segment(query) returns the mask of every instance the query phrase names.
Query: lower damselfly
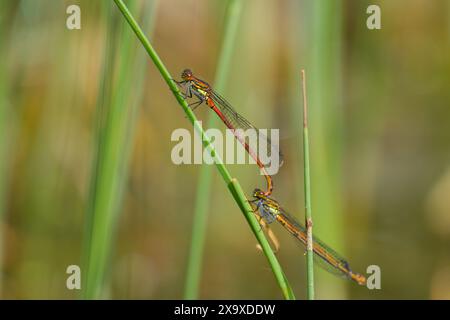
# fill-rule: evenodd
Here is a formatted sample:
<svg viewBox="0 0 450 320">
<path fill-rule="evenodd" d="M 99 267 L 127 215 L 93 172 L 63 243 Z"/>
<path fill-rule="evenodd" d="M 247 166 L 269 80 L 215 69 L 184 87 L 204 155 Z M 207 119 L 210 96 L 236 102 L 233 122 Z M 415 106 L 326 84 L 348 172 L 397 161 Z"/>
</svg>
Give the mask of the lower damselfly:
<svg viewBox="0 0 450 320">
<path fill-rule="evenodd" d="M 276 200 L 265 195 L 265 193 L 258 189 L 255 189 L 253 195 L 255 199 L 251 201 L 255 207 L 255 213 L 267 223 L 271 223 L 276 220 L 297 239 L 304 245 L 306 246 L 307 235 L 305 227 L 283 209 Z M 342 256 L 332 249 L 322 241 L 316 237 L 313 237 L 313 249 L 315 261 L 323 268 L 333 274 L 347 278 L 361 285 L 366 284 L 366 278 L 362 275 L 351 270 L 349 264 Z"/>
</svg>

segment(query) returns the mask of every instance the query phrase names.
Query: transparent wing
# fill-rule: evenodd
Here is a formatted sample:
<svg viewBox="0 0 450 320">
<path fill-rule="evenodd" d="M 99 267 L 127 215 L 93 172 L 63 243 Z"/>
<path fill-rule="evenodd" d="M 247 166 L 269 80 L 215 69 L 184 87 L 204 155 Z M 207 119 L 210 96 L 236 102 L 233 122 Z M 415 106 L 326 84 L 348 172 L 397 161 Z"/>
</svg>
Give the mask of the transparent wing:
<svg viewBox="0 0 450 320">
<path fill-rule="evenodd" d="M 352 271 L 351 270 L 347 261 L 339 254 L 317 237 L 313 236 L 313 242 L 314 258 L 318 265 L 329 272 L 338 276 L 349 278 Z M 281 207 L 279 210 L 280 214 L 279 218 L 284 220 L 294 228 L 287 228 L 293 236 L 300 240 L 304 246 L 306 243 L 306 230 L 304 226 L 284 210 Z"/>
<path fill-rule="evenodd" d="M 221 96 L 213 90 L 211 90 L 210 95 L 211 98 L 222 113 L 226 117 L 230 123 L 232 127 L 231 129 L 240 129 L 244 130 L 253 129 L 256 134 L 256 139 L 245 139 L 249 137 L 240 137 L 247 142 L 249 146 L 252 150 L 256 150 L 265 144 L 267 152 L 268 157 L 277 152 L 279 161 L 278 165 L 281 166 L 283 163 L 283 156 L 280 150 L 278 145 L 273 143 L 270 138 L 263 134 L 259 129 L 254 126 L 246 119 L 234 110 L 234 108 Z"/>
</svg>

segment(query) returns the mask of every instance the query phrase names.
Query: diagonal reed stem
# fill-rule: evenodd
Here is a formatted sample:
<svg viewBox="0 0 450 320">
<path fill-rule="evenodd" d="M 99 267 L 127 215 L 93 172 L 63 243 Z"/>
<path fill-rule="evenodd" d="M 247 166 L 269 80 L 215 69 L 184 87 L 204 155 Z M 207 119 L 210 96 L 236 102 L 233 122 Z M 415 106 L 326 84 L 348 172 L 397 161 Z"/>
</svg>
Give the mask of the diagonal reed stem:
<svg viewBox="0 0 450 320">
<path fill-rule="evenodd" d="M 286 299 L 295 299 L 293 292 L 278 262 L 253 213 L 253 210 L 237 180 L 233 179 L 213 147 L 209 137 L 205 133 L 196 118 L 194 114 L 181 94 L 180 90 L 172 79 L 173 79 L 149 41 L 122 0 L 114 0 L 117 6 L 140 41 L 169 87 L 176 99 L 201 138 L 205 147 L 210 153 L 218 170 L 248 222 L 254 234 L 261 246 L 269 262 L 270 266 L 281 289 L 283 294 Z"/>
<path fill-rule="evenodd" d="M 184 299 L 198 299 L 199 286 L 201 274 L 207 222 L 207 213 L 210 206 L 210 202 L 212 190 L 212 166 L 201 166 L 197 188 L 197 192 L 191 236 L 190 253 L 189 251 L 186 279 L 184 295 Z M 230 69 L 231 59 L 234 49 L 237 32 L 243 4 L 242 0 L 229 0 L 225 17 L 225 22 L 224 33 L 220 56 L 218 60 L 218 64 L 216 76 L 214 83 L 216 89 L 220 92 L 224 91 L 226 81 Z M 209 114 L 208 127 L 216 127 L 219 121 L 217 117 L 211 112 Z"/>
</svg>

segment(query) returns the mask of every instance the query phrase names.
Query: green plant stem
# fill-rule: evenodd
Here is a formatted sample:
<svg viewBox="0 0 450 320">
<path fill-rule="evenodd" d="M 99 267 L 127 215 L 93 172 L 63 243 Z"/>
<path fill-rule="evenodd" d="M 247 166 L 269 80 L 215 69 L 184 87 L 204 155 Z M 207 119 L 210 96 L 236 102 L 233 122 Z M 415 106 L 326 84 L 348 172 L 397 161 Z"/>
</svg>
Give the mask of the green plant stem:
<svg viewBox="0 0 450 320">
<path fill-rule="evenodd" d="M 112 90 L 113 66 L 115 52 L 113 44 L 113 38 L 114 32 L 112 20 L 110 7 L 105 2 L 103 11 L 108 31 L 107 30 L 105 57 L 103 60 L 101 75 L 102 74 L 95 114 L 96 124 L 95 136 L 96 146 L 93 158 L 91 171 L 94 173 L 91 175 L 89 199 L 87 209 L 87 215 L 84 228 L 86 230 L 83 240 L 82 261 L 85 270 L 90 270 L 90 276 L 88 271 L 83 278 L 82 289 L 79 297 L 86 299 L 93 297 L 92 288 L 101 286 L 101 281 L 95 275 L 92 264 L 99 263 L 90 259 L 93 254 L 93 235 L 94 215 L 97 199 L 99 174 L 101 162 L 101 157 L 104 153 L 103 151 L 104 119 L 105 119 L 104 112 L 105 106 L 109 105 L 111 99 L 110 94 Z"/>
<path fill-rule="evenodd" d="M 228 187 L 250 226 L 262 249 L 267 258 L 278 283 L 284 295 L 285 299 L 290 300 L 295 300 L 294 294 L 275 255 L 272 250 L 265 236 L 259 223 L 256 219 L 253 213 L 253 210 L 244 194 L 242 188 L 236 179 L 232 179 L 232 180 Z"/>
<path fill-rule="evenodd" d="M 189 255 L 184 296 L 185 299 L 197 299 L 198 297 L 200 278 L 202 266 L 207 220 L 207 213 L 210 206 L 212 178 L 212 166 L 201 166 L 198 185 L 197 184 L 196 198 Z M 232 55 L 233 51 L 242 9 L 242 0 L 230 0 L 228 4 L 225 20 L 224 34 L 220 57 L 219 57 L 216 77 L 214 82 L 216 90 L 220 92 L 224 92 L 225 83 L 229 73 Z M 212 111 L 209 115 L 208 127 L 216 127 L 219 121 Z"/>
<path fill-rule="evenodd" d="M 103 282 L 108 271 L 108 261 L 115 232 L 117 219 L 122 205 L 123 190 L 128 174 L 128 164 L 131 151 L 131 139 L 143 86 L 146 60 L 143 52 L 133 45 L 133 35 L 124 25 L 120 30 L 119 37 L 121 46 L 119 53 L 120 60 L 116 82 L 109 81 L 113 78 L 112 69 L 114 58 L 109 41 L 113 41 L 117 36 L 113 29 L 115 21 L 111 20 L 109 26 L 107 59 L 103 68 L 103 82 L 98 106 L 98 129 L 97 152 L 93 169 L 90 199 L 87 217 L 87 228 L 83 251 L 84 256 L 85 274 L 81 294 L 84 299 L 93 299 L 103 297 Z M 110 19 L 111 7 L 111 3 L 106 3 L 106 16 Z M 136 4 L 136 0 L 131 3 Z M 132 77 L 134 81 L 130 81 Z"/>
<path fill-rule="evenodd" d="M 11 123 L 11 111 L 7 97 L 6 65 L 7 53 L 5 42 L 6 42 L 4 29 L 6 24 L 4 22 L 6 15 L 9 11 L 9 5 L 3 4 L 3 7 L 0 13 L 0 70 L 3 70 L 0 74 L 0 131 L 2 134 L 0 137 L 0 266 L 3 266 L 4 226 L 5 226 L 4 221 L 6 205 L 6 186 L 9 179 L 8 175 L 9 159 L 7 150 L 12 138 L 12 127 L 6 123 Z M 0 270 L 0 299 L 3 295 L 3 270 Z M 10 118 L 9 122 L 5 120 Z"/>
<path fill-rule="evenodd" d="M 230 174 L 217 154 L 209 139 L 196 119 L 194 114 L 181 94 L 179 89 L 176 85 L 168 71 L 128 9 L 122 0 L 114 0 L 117 6 L 133 30 L 171 90 L 196 131 L 201 137 L 204 145 L 210 153 L 220 174 L 230 190 L 235 200 L 249 223 L 252 230 L 259 242 L 268 260 L 272 270 L 285 298 L 288 299 L 295 299 L 293 292 L 276 258 L 255 217 L 251 206 L 237 181 L 232 179 Z"/>
<path fill-rule="evenodd" d="M 313 223 L 312 218 L 311 195 L 310 170 L 309 147 L 309 140 L 308 123 L 307 110 L 306 87 L 305 71 L 302 69 L 303 99 L 303 143 L 304 165 L 304 183 L 305 205 L 305 223 L 307 234 L 306 252 L 307 278 L 307 300 L 314 300 L 314 281 L 313 238 L 312 227 Z"/>
<path fill-rule="evenodd" d="M 307 3 L 308 8 L 312 23 L 309 36 L 308 55 L 308 102 L 315 107 L 309 110 L 309 132 L 314 138 L 314 144 L 310 151 L 315 164 L 310 170 L 313 183 L 311 195 L 315 212 L 321 212 L 314 217 L 314 231 L 323 235 L 322 240 L 332 243 L 337 250 L 342 251 L 342 219 L 338 217 L 342 214 L 342 190 L 341 186 L 342 158 L 342 136 L 341 69 L 341 35 L 342 1 L 315 0 Z M 325 272 L 316 272 L 315 282 L 316 298 L 321 299 L 340 299 L 345 298 L 345 283 Z"/>
</svg>

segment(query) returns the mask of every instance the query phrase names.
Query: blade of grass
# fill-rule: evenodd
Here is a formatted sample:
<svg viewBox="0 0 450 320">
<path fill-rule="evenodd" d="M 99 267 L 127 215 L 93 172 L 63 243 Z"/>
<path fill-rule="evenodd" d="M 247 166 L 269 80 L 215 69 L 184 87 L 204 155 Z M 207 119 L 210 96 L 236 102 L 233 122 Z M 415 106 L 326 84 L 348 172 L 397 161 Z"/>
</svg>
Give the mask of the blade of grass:
<svg viewBox="0 0 450 320">
<path fill-rule="evenodd" d="M 306 254 L 307 276 L 307 300 L 314 300 L 314 279 L 313 240 L 312 227 L 313 223 L 312 219 L 310 179 L 310 171 L 309 148 L 309 138 L 308 125 L 307 108 L 306 87 L 305 70 L 302 70 L 303 112 L 303 143 L 304 165 L 304 182 L 305 204 L 305 224 L 307 232 Z"/>
<path fill-rule="evenodd" d="M 143 52 L 133 45 L 133 34 L 126 28 L 122 26 L 119 38 L 120 48 L 119 52 L 120 62 L 116 82 L 112 84 L 111 79 L 113 78 L 112 67 L 115 61 L 114 56 L 109 50 L 114 47 L 114 43 L 108 43 L 107 57 L 104 69 L 104 75 L 98 107 L 98 122 L 99 128 L 96 160 L 92 175 L 93 179 L 91 186 L 90 205 L 88 209 L 87 228 L 84 252 L 84 261 L 86 274 L 82 292 L 82 298 L 89 299 L 102 297 L 103 283 L 108 269 L 107 265 L 114 237 L 117 217 L 120 210 L 123 196 L 123 186 L 127 177 L 129 156 L 131 152 L 131 138 L 143 85 L 146 60 Z M 113 41 L 116 33 L 114 27 L 115 23 L 113 18 L 108 23 L 109 30 L 108 41 Z M 110 3 L 105 4 L 106 17 L 110 17 L 111 9 Z M 152 12 L 147 12 L 148 16 Z"/>
<path fill-rule="evenodd" d="M 3 231 L 4 225 L 3 220 L 5 216 L 6 202 L 6 184 L 9 179 L 8 176 L 9 159 L 7 150 L 12 138 L 12 126 L 9 124 L 12 119 L 11 115 L 12 111 L 7 100 L 7 93 L 6 68 L 7 52 L 5 42 L 8 40 L 5 36 L 6 16 L 9 12 L 9 5 L 3 4 L 4 6 L 0 13 L 0 70 L 3 70 L 0 74 L 0 132 L 3 132 L 0 136 L 0 266 L 3 266 L 3 247 L 4 235 Z M 3 270 L 0 270 L 0 297 L 2 297 L 3 281 Z M 9 121 L 6 121 L 8 116 Z"/>
<path fill-rule="evenodd" d="M 95 206 L 98 180 L 98 173 L 100 170 L 101 159 L 99 158 L 104 154 L 103 149 L 103 142 L 105 111 L 105 106 L 109 105 L 111 97 L 113 73 L 113 69 L 115 54 L 115 39 L 113 36 L 115 32 L 114 24 L 112 22 L 112 11 L 105 1 L 102 8 L 103 17 L 107 26 L 106 45 L 101 74 L 100 78 L 101 80 L 99 90 L 95 116 L 96 122 L 94 136 L 96 146 L 94 152 L 91 171 L 92 171 L 90 183 L 88 205 L 86 210 L 87 214 L 84 229 L 88 231 L 84 233 L 82 256 L 82 263 L 86 270 L 88 265 L 93 263 L 90 259 L 92 243 L 92 235 Z M 81 297 L 88 298 L 89 296 L 86 289 L 88 281 L 88 277 L 84 275 L 82 287 Z M 88 282 L 96 281 L 95 279 Z M 97 285 L 100 286 L 99 280 Z M 95 277 L 92 274 L 91 278 Z"/>
<path fill-rule="evenodd" d="M 309 102 L 315 107 L 309 111 L 309 123 L 311 127 L 311 133 L 314 137 L 314 145 L 311 151 L 311 155 L 314 160 L 314 166 L 311 170 L 311 178 L 315 182 L 312 188 L 312 200 L 315 205 L 315 211 L 322 213 L 315 217 L 315 230 L 325 236 L 327 242 L 332 243 L 339 251 L 342 246 L 342 223 L 343 219 L 339 218 L 342 206 L 340 190 L 341 179 L 340 175 L 342 158 L 342 133 L 340 85 L 340 55 L 342 7 L 341 1 L 317 0 L 309 3 L 313 25 L 308 53 L 310 66 L 309 82 Z M 316 290 L 321 293 L 320 298 L 342 298 L 345 294 L 344 283 L 330 275 L 322 272 L 316 274 Z"/>
<path fill-rule="evenodd" d="M 173 80 L 170 74 L 155 51 L 129 10 L 122 0 L 114 0 L 117 6 L 144 47 L 157 68 L 173 93 L 175 97 L 202 140 L 204 145 L 209 151 L 214 162 L 224 181 L 229 188 L 235 200 L 249 223 L 251 228 L 263 250 L 269 262 L 270 266 L 281 289 L 283 294 L 286 299 L 295 299 L 293 292 L 278 262 L 253 213 L 251 206 L 237 181 L 232 179 L 230 174 L 217 154 L 211 143 L 210 139 L 203 130 L 192 111 L 187 104 Z"/>
<path fill-rule="evenodd" d="M 207 213 L 210 206 L 212 178 L 212 166 L 202 166 L 200 169 L 199 181 L 197 187 L 193 224 L 191 233 L 192 235 L 189 254 L 184 297 L 186 299 L 197 299 L 198 295 L 200 278 L 202 266 L 207 220 Z M 228 4 L 227 11 L 225 18 L 224 36 L 220 56 L 218 62 L 217 74 L 214 83 L 216 89 L 220 92 L 224 92 L 225 83 L 229 73 L 232 54 L 234 50 L 237 31 L 242 9 L 242 0 L 230 0 Z M 209 113 L 208 127 L 217 127 L 219 120 L 213 113 Z"/>
</svg>

